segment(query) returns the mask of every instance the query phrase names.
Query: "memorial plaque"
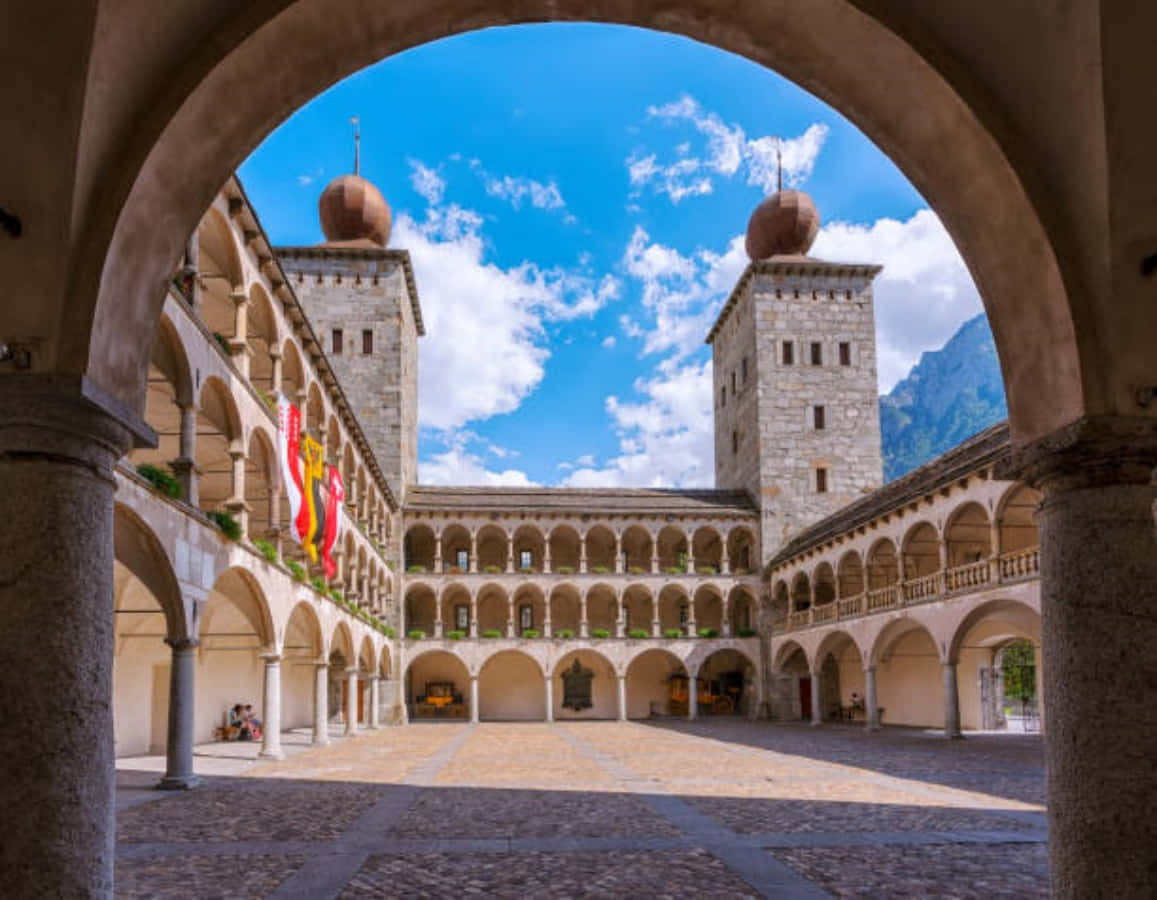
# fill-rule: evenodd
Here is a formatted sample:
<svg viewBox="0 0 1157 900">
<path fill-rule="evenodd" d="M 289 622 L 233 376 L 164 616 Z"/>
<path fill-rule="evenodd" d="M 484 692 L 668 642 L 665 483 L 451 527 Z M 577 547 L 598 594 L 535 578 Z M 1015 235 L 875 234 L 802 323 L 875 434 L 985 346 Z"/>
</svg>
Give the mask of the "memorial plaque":
<svg viewBox="0 0 1157 900">
<path fill-rule="evenodd" d="M 576 711 L 581 711 L 592 707 L 592 681 L 595 673 L 590 669 L 583 667 L 576 658 L 571 668 L 563 672 L 562 676 L 564 692 L 562 706 Z"/>
</svg>

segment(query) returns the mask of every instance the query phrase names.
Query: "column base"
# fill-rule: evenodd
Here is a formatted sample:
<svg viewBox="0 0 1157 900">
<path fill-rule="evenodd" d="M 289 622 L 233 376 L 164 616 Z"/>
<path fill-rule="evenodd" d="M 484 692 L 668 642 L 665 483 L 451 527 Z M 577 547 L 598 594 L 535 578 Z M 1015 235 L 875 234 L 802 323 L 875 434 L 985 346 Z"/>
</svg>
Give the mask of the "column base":
<svg viewBox="0 0 1157 900">
<path fill-rule="evenodd" d="M 824 723 L 821 721 L 813 720 L 809 723 L 811 727 L 822 727 Z"/>
<path fill-rule="evenodd" d="M 329 746 L 331 742 L 328 738 L 318 739 L 314 738 L 311 742 L 311 746 L 318 747 L 322 747 Z"/>
<path fill-rule="evenodd" d="M 945 732 L 944 738 L 948 740 L 964 740 L 965 738 L 964 734 L 958 731 L 956 732 Z"/>
<path fill-rule="evenodd" d="M 881 731 L 881 726 L 877 724 L 866 724 L 864 727 L 864 731 L 867 733 L 873 733 Z"/>
<path fill-rule="evenodd" d="M 155 786 L 156 790 L 172 791 L 187 790 L 193 789 L 200 785 L 202 779 L 196 775 L 190 775 L 186 776 L 164 776 Z"/>
<path fill-rule="evenodd" d="M 267 751 L 263 750 L 258 753 L 258 758 L 262 759 L 279 760 L 285 759 L 285 754 L 283 750 Z"/>
</svg>

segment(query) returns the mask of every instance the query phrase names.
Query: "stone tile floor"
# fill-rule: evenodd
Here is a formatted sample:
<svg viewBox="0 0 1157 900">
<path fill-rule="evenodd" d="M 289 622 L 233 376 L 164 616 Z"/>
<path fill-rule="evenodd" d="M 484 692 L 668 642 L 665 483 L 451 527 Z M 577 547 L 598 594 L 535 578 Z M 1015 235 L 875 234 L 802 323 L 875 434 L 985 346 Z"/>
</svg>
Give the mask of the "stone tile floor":
<svg viewBox="0 0 1157 900">
<path fill-rule="evenodd" d="M 448 897 L 457 895 L 559 897 L 972 897 L 1048 895 L 1042 744 L 1036 735 L 981 735 L 950 743 L 929 732 L 893 728 L 872 736 L 852 728 L 707 720 L 694 723 L 419 724 L 367 733 L 317 749 L 288 734 L 286 761 L 259 761 L 232 745 L 198 748 L 197 763 L 206 780 L 198 790 L 173 794 L 148 790 L 156 762 L 121 760 L 118 775 L 118 897 Z"/>
</svg>

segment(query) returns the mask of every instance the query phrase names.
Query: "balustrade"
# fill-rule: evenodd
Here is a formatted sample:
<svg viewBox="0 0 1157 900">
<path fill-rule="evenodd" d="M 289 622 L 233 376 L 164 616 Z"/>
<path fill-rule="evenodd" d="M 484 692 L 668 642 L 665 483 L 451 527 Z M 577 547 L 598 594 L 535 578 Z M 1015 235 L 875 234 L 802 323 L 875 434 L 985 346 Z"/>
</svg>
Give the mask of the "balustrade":
<svg viewBox="0 0 1157 900">
<path fill-rule="evenodd" d="M 899 597 L 898 586 L 893 585 L 869 591 L 867 595 L 867 612 L 873 612 L 892 608 L 898 605 Z"/>
<path fill-rule="evenodd" d="M 858 616 L 866 611 L 865 603 L 866 599 L 866 594 L 860 594 L 853 597 L 843 598 L 838 601 L 838 617 L 841 619 Z"/>
<path fill-rule="evenodd" d="M 812 621 L 816 623 L 831 621 L 836 618 L 836 612 L 837 608 L 835 603 L 828 603 L 826 604 L 814 607 Z"/>
<path fill-rule="evenodd" d="M 1000 577 L 1002 581 L 1039 575 L 1039 547 L 1032 547 L 1023 550 L 1002 554 L 1000 558 Z"/>
<path fill-rule="evenodd" d="M 949 569 L 945 574 L 946 590 L 951 591 L 961 590 L 983 586 L 990 582 L 992 572 L 989 560 L 982 560 Z"/>
<path fill-rule="evenodd" d="M 903 586 L 903 597 L 905 603 L 915 603 L 926 602 L 933 599 L 941 593 L 943 588 L 942 572 L 937 572 L 911 579 L 905 582 Z"/>
</svg>

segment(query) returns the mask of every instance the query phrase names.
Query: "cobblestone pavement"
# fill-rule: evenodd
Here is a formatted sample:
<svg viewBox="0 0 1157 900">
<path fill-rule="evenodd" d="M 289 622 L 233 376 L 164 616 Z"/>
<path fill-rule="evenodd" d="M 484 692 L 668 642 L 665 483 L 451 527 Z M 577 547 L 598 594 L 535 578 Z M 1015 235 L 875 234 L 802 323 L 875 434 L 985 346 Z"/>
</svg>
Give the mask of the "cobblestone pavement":
<svg viewBox="0 0 1157 900">
<path fill-rule="evenodd" d="M 710 720 L 693 723 L 419 724 L 367 733 L 323 748 L 302 748 L 284 762 L 249 761 L 228 775 L 212 774 L 194 791 L 145 797 L 140 771 L 118 776 L 131 800 L 118 814 L 117 896 L 130 897 L 444 897 L 460 895 L 558 897 L 970 897 L 1048 895 L 1042 745 L 1036 736 L 980 735 L 952 742 L 916 729 L 889 729 L 869 736 L 860 729 Z"/>
</svg>

